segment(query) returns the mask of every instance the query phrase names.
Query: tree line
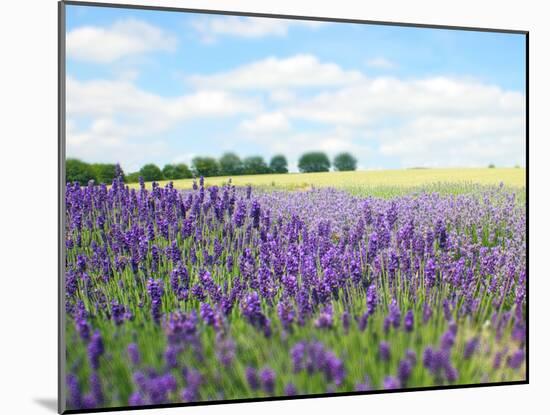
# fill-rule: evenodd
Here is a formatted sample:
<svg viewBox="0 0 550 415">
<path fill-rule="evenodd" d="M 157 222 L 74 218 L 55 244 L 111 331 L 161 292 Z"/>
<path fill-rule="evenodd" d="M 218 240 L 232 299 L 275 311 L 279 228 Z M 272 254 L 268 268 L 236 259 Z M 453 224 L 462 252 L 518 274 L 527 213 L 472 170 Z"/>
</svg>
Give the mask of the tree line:
<svg viewBox="0 0 550 415">
<path fill-rule="evenodd" d="M 268 163 L 260 156 L 250 156 L 242 159 L 234 153 L 229 152 L 224 154 L 219 158 L 201 156 L 193 158 L 190 168 L 185 163 L 167 164 L 162 168 L 152 163 L 142 166 L 139 171 L 125 174 L 117 164 L 95 163 L 89 163 L 76 159 L 66 159 L 66 180 L 70 182 L 77 181 L 84 184 L 93 179 L 96 183 L 111 183 L 114 178 L 121 175 L 126 183 L 138 182 L 140 176 L 146 181 L 175 180 L 195 177 L 230 176 L 262 174 L 283 174 L 288 173 L 288 165 L 286 157 L 281 154 L 274 155 Z M 324 152 L 308 152 L 299 157 L 298 166 L 299 171 L 303 173 L 316 172 L 328 172 L 332 166 L 335 171 L 351 171 L 357 169 L 357 159 L 349 153 L 340 153 L 331 161 Z"/>
</svg>

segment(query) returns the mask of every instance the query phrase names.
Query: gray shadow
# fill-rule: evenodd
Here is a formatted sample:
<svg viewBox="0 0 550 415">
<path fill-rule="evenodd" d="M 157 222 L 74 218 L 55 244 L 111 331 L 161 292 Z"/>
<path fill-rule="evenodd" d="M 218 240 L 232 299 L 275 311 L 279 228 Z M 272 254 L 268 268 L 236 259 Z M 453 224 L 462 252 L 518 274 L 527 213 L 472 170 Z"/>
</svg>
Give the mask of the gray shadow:
<svg viewBox="0 0 550 415">
<path fill-rule="evenodd" d="M 43 407 L 51 411 L 52 412 L 57 413 L 57 399 L 49 398 L 36 398 L 35 397 L 34 402 Z"/>
</svg>

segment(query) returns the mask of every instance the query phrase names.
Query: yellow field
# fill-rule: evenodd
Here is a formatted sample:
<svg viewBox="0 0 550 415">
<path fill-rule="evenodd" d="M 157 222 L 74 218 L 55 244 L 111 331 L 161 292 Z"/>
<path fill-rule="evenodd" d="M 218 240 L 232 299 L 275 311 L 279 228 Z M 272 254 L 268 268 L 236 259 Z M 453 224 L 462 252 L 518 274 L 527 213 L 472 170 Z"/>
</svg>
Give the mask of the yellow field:
<svg viewBox="0 0 550 415">
<path fill-rule="evenodd" d="M 526 170 L 521 168 L 448 168 L 446 169 L 412 169 L 342 172 L 273 174 L 241 176 L 232 177 L 233 184 L 240 186 L 252 185 L 257 186 L 290 189 L 306 189 L 312 187 L 324 187 L 329 186 L 348 189 L 372 189 L 386 187 L 406 188 L 442 184 L 467 185 L 471 184 L 492 185 L 497 185 L 502 182 L 507 186 L 520 188 L 525 187 L 526 179 Z M 182 189 L 192 188 L 193 179 L 174 180 L 174 187 Z M 227 182 L 230 177 L 211 177 L 206 179 L 207 185 L 221 185 Z M 136 182 L 129 187 L 139 187 Z M 168 182 L 162 180 L 159 184 L 163 185 Z"/>
</svg>

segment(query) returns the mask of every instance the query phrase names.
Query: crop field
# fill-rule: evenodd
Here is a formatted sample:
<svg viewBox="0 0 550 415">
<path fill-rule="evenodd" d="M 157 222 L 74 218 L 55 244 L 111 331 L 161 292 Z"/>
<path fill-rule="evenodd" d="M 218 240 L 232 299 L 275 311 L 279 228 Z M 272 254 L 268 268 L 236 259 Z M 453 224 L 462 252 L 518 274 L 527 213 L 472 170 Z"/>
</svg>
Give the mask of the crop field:
<svg viewBox="0 0 550 415">
<path fill-rule="evenodd" d="M 66 189 L 66 312 L 67 403 L 69 409 L 96 408 L 389 389 L 520 381 L 526 378 L 526 236 L 525 169 L 440 169 L 247 176 L 178 181 L 171 183 L 127 185 L 117 178 L 111 186 L 69 183 Z"/>
<path fill-rule="evenodd" d="M 224 186 L 230 179 L 235 186 L 246 186 L 251 185 L 257 187 L 290 190 L 305 190 L 315 187 L 332 187 L 349 190 L 353 193 L 369 194 L 374 193 L 383 195 L 387 190 L 391 193 L 402 192 L 407 192 L 412 188 L 437 187 L 441 190 L 446 191 L 467 192 L 470 184 L 490 185 L 497 185 L 502 183 L 508 186 L 519 188 L 524 187 L 526 182 L 526 172 L 524 168 L 446 168 L 444 169 L 429 169 L 385 170 L 309 173 L 270 174 L 228 177 L 213 177 L 208 179 L 208 185 Z M 174 187 L 180 189 L 191 189 L 193 185 L 193 179 L 173 180 Z M 160 186 L 168 185 L 168 181 L 159 181 Z M 139 184 L 130 184 L 130 188 L 139 188 Z M 150 188 L 151 182 L 145 185 Z"/>
</svg>

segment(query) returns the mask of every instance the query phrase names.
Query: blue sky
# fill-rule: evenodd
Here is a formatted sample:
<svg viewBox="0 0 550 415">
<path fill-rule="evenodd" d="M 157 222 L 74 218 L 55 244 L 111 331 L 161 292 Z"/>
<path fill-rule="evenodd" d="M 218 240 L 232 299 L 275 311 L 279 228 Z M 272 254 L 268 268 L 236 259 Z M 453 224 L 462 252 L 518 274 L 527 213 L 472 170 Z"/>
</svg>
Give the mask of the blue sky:
<svg viewBox="0 0 550 415">
<path fill-rule="evenodd" d="M 501 166 L 525 165 L 525 40 L 523 35 L 374 25 L 309 22 L 279 19 L 237 17 L 68 5 L 67 10 L 67 156 L 95 162 L 119 162 L 127 172 L 136 170 L 145 163 L 190 162 L 195 155 L 218 155 L 231 150 L 242 156 L 285 154 L 293 171 L 302 152 L 321 149 L 332 156 L 344 150 L 356 154 L 361 169 L 403 168 L 408 167 L 485 166 L 491 162 Z"/>
</svg>

